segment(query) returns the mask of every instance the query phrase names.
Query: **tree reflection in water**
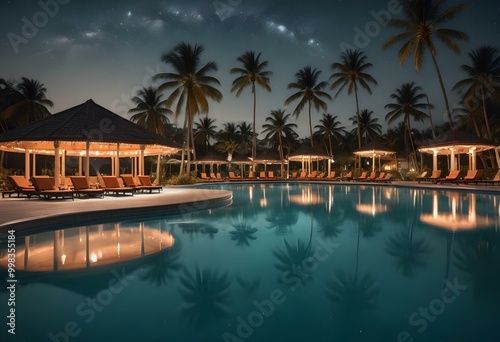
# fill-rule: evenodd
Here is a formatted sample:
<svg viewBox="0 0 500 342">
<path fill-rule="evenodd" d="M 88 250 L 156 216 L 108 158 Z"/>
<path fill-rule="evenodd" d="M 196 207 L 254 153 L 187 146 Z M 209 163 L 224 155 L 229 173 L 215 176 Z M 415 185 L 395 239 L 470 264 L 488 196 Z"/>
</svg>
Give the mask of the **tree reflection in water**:
<svg viewBox="0 0 500 342">
<path fill-rule="evenodd" d="M 181 269 L 182 265 L 179 260 L 181 252 L 181 247 L 180 243 L 177 239 L 173 246 L 167 250 L 152 257 L 148 263 L 148 266 L 140 278 L 153 284 L 159 287 L 167 284 L 167 280 L 172 280 L 175 273 Z"/>
<path fill-rule="evenodd" d="M 252 221 L 244 219 L 242 214 L 239 214 L 237 222 L 232 225 L 235 230 L 229 232 L 232 241 L 236 241 L 236 245 L 244 247 L 250 245 L 250 241 L 256 240 L 256 237 L 254 235 L 258 230 L 252 226 Z"/>
<path fill-rule="evenodd" d="M 199 329 L 203 328 L 214 322 L 222 319 L 228 315 L 229 310 L 230 283 L 227 273 L 219 274 L 217 270 L 204 269 L 202 270 L 197 266 L 192 275 L 185 267 L 180 279 L 181 286 L 179 290 L 182 298 L 184 302 L 181 308 L 181 314 L 186 320 L 189 325 Z"/>
</svg>

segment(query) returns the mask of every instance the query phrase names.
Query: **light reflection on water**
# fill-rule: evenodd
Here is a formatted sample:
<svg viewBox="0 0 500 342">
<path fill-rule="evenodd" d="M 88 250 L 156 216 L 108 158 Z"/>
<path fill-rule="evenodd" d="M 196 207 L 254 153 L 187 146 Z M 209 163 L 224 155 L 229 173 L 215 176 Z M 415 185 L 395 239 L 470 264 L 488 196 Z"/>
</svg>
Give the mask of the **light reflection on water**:
<svg viewBox="0 0 500 342">
<path fill-rule="evenodd" d="M 233 204 L 229 207 L 155 218 L 46 232 L 17 239 L 19 285 L 17 295 L 18 324 L 31 326 L 17 334 L 26 340 L 50 341 L 49 333 L 62 339 L 67 322 L 76 322 L 79 331 L 68 339 L 72 341 L 165 341 L 379 341 L 415 339 L 425 341 L 491 341 L 496 339 L 495 329 L 500 317 L 500 266 L 499 197 L 494 195 L 405 188 L 328 184 L 263 183 L 254 185 L 226 184 L 212 186 L 234 191 Z M 108 286 L 117 273 L 126 278 L 122 291 L 106 298 Z M 0 265 L 5 266 L 5 250 L 0 251 Z M 86 303 L 89 298 L 98 301 L 95 308 Z M 1 292 L 0 303 L 6 301 L 6 292 Z"/>
</svg>

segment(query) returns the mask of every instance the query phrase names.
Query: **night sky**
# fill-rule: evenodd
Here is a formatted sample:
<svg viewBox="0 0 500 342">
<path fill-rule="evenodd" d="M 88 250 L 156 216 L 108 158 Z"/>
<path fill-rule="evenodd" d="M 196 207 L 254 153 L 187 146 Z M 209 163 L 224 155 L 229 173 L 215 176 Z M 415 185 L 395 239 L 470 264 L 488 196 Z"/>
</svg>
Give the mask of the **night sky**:
<svg viewBox="0 0 500 342">
<path fill-rule="evenodd" d="M 271 79 L 272 93 L 257 89 L 257 132 L 272 109 L 285 108 L 283 102 L 292 93 L 286 88 L 298 70 L 309 65 L 322 70 L 322 80 L 328 80 L 332 72 L 329 66 L 340 59 L 341 46 L 361 47 L 374 67 L 369 71 L 378 82 L 371 96 L 364 91 L 360 91 L 360 109 L 371 109 L 386 130 L 384 105 L 390 101 L 389 95 L 403 83 L 414 81 L 423 88 L 436 108 L 433 115 L 436 124 L 446 121 L 444 105 L 431 59 L 427 56 L 420 74 L 415 73 L 411 59 L 401 68 L 397 56 L 399 45 L 383 51 L 381 46 L 385 40 L 400 31 L 384 27 L 378 22 L 376 13 L 399 17 L 390 6 L 396 1 L 341 0 L 317 1 L 290 0 L 283 1 L 243 0 L 144 1 L 122 0 L 80 1 L 75 0 L 5 1 L 0 3 L 1 67 L 0 78 L 16 81 L 23 77 L 33 78 L 45 84 L 48 96 L 56 105 L 49 110 L 55 113 L 90 99 L 119 114 L 129 118 L 126 113 L 131 106 L 129 99 L 143 86 L 154 85 L 150 76 L 168 70 L 160 56 L 181 42 L 204 45 L 205 49 L 202 59 L 204 63 L 213 60 L 219 67 L 215 75 L 220 81 L 224 98 L 221 103 L 211 103 L 209 116 L 215 119 L 220 129 L 225 122 L 251 122 L 252 105 L 251 92 L 249 88 L 238 98 L 229 90 L 235 75 L 229 75 L 229 70 L 238 65 L 234 59 L 246 51 L 262 52 L 262 59 L 269 61 L 269 70 L 275 72 Z M 438 60 L 452 105 L 459 99 L 451 90 L 452 86 L 465 76 L 458 67 L 469 61 L 466 53 L 483 45 L 490 45 L 500 48 L 500 3 L 491 1 L 467 1 L 468 8 L 447 26 L 467 32 L 471 40 L 460 45 L 463 51 L 462 55 L 454 55 L 438 43 Z M 347 119 L 355 113 L 354 97 L 343 93 L 328 105 L 327 112 L 337 115 L 347 129 L 354 128 Z M 304 138 L 308 133 L 307 112 L 303 111 L 297 120 L 299 134 Z M 322 113 L 313 112 L 313 125 L 317 124 Z M 291 104 L 286 112 L 293 112 L 295 104 Z M 458 2 L 449 0 L 446 7 Z"/>
</svg>

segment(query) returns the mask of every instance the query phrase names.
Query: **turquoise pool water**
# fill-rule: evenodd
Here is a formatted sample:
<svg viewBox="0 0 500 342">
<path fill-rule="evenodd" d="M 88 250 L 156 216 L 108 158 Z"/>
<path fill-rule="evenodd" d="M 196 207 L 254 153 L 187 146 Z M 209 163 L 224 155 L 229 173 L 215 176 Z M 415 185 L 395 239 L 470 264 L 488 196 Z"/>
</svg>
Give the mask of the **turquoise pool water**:
<svg viewBox="0 0 500 342">
<path fill-rule="evenodd" d="M 495 341 L 499 341 L 498 324 L 500 320 L 500 196 L 482 193 L 450 192 L 383 186 L 363 186 L 344 184 L 264 183 L 260 184 L 224 184 L 207 186 L 234 191 L 233 205 L 223 208 L 206 208 L 173 216 L 142 218 L 132 221 L 91 225 L 16 237 L 16 335 L 8 334 L 9 292 L 5 281 L 0 293 L 3 341 L 208 341 Z M 6 241 L 1 241 L 0 264 L 6 279 Z"/>
</svg>

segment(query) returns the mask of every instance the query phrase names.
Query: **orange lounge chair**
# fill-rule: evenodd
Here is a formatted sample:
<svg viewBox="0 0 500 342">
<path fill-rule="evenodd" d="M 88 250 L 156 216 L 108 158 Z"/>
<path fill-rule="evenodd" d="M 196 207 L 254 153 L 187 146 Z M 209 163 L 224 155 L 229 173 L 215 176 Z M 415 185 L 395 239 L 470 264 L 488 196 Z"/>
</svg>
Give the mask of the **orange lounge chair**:
<svg viewBox="0 0 500 342">
<path fill-rule="evenodd" d="M 483 179 L 479 182 L 484 183 L 491 183 L 493 186 L 496 183 L 500 184 L 500 169 L 499 169 L 496 174 L 494 178 L 492 179 Z"/>
<path fill-rule="evenodd" d="M 240 180 L 243 178 L 240 176 L 236 176 L 236 174 L 232 171 L 231 170 L 228 174 L 230 180 Z"/>
<path fill-rule="evenodd" d="M 330 174 L 325 177 L 325 179 L 331 180 L 335 180 L 333 179 L 337 180 L 340 178 L 336 177 L 336 173 L 335 171 L 331 171 Z"/>
<path fill-rule="evenodd" d="M 350 172 L 349 172 L 343 176 L 342 177 L 341 179 L 344 181 L 348 181 L 353 179 L 353 175 L 352 171 Z"/>
<path fill-rule="evenodd" d="M 370 175 L 365 178 L 365 181 L 372 181 L 376 179 L 377 177 L 377 173 L 375 172 L 371 172 Z"/>
<path fill-rule="evenodd" d="M 415 181 L 416 179 L 419 184 L 421 182 L 419 181 L 425 180 L 428 172 L 427 171 L 423 171 L 420 175 L 415 178 Z"/>
<path fill-rule="evenodd" d="M 326 174 L 326 172 L 322 172 L 318 174 L 316 178 L 319 179 L 324 179 Z"/>
<path fill-rule="evenodd" d="M 102 189 L 96 188 L 92 188 L 89 184 L 86 176 L 70 176 L 71 182 L 73 186 L 74 191 L 77 196 L 85 196 L 90 197 L 92 196 L 104 198 L 104 190 Z"/>
<path fill-rule="evenodd" d="M 29 199 L 33 195 L 37 195 L 35 187 L 29 183 L 29 181 L 22 176 L 13 175 L 6 177 L 10 183 L 13 190 L 7 191 L 2 192 L 2 199 L 7 193 L 10 198 L 12 194 L 17 194 L 17 197 L 20 197 L 22 195 L 26 195 Z"/>
<path fill-rule="evenodd" d="M 267 179 L 276 179 L 276 178 L 273 171 L 268 171 L 267 175 Z"/>
<path fill-rule="evenodd" d="M 74 200 L 74 192 L 71 190 L 56 189 L 53 184 L 51 180 L 48 176 L 32 176 L 31 179 L 34 186 L 40 198 L 47 199 L 57 198 L 66 199 L 70 199 Z"/>
<path fill-rule="evenodd" d="M 393 175 L 390 173 L 385 174 L 382 178 L 379 177 L 374 180 L 374 181 L 378 182 L 382 182 L 391 183 L 391 182 Z"/>
<path fill-rule="evenodd" d="M 297 178 L 302 179 L 306 179 L 307 174 L 305 173 L 307 172 L 303 171 L 299 174 L 299 177 Z"/>
<path fill-rule="evenodd" d="M 316 178 L 317 176 L 317 171 L 313 171 L 308 174 L 310 175 L 307 175 L 307 178 L 312 179 L 312 178 Z"/>
<path fill-rule="evenodd" d="M 431 176 L 425 178 L 424 180 L 428 181 L 437 182 L 437 181 L 441 176 L 442 170 L 434 170 L 431 175 Z"/>
<path fill-rule="evenodd" d="M 268 178 L 266 176 L 266 172 L 262 171 L 260 172 L 259 173 L 259 179 L 264 179 Z"/>
<path fill-rule="evenodd" d="M 161 185 L 155 185 L 151 183 L 151 179 L 150 176 L 144 175 L 138 175 L 138 179 L 140 184 L 146 191 L 150 191 L 150 192 L 154 190 L 158 190 L 158 192 L 162 191 L 163 190 L 163 186 Z"/>
<path fill-rule="evenodd" d="M 374 179 L 375 181 L 382 180 L 385 178 L 386 174 L 385 172 L 382 172 Z"/>
<path fill-rule="evenodd" d="M 129 194 L 133 196 L 133 195 L 135 191 L 133 187 L 128 187 L 122 186 L 120 185 L 118 177 L 114 176 L 102 176 L 102 178 L 105 184 L 105 186 L 103 189 L 105 194 L 116 194 L 114 195 L 122 194 L 124 195 Z"/>
<path fill-rule="evenodd" d="M 458 184 L 459 182 L 461 173 L 460 170 L 453 170 L 449 172 L 449 173 L 446 177 L 442 178 L 439 178 L 436 182 L 436 184 L 438 180 L 441 184 L 446 182 L 450 182 Z"/>
<path fill-rule="evenodd" d="M 367 177 L 367 173 L 368 173 L 367 171 L 363 171 L 360 176 L 354 179 L 354 180 L 358 181 L 356 180 L 365 180 Z"/>
<path fill-rule="evenodd" d="M 255 172 L 253 171 L 249 171 L 248 177 L 247 178 L 252 180 L 255 179 L 256 179 Z"/>
<path fill-rule="evenodd" d="M 477 184 L 482 181 L 484 171 L 482 170 L 469 170 L 461 182 L 465 183 L 463 184 L 474 183 L 477 185 Z"/>
</svg>

